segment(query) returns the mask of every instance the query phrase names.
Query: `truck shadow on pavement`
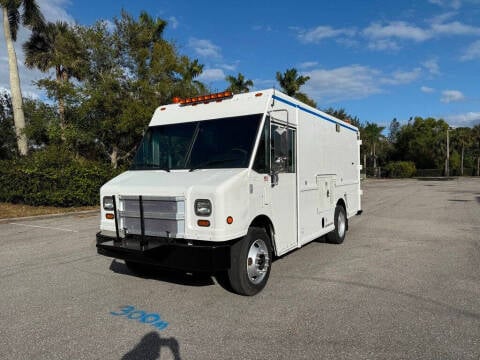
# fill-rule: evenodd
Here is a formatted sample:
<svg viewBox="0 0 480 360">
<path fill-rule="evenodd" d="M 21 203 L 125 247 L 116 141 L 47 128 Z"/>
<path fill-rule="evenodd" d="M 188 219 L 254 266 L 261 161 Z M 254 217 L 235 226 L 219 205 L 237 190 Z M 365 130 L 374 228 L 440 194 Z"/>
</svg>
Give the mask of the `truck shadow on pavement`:
<svg viewBox="0 0 480 360">
<path fill-rule="evenodd" d="M 173 337 L 167 338 L 161 338 L 157 332 L 150 332 L 144 336 L 138 344 L 121 358 L 123 360 L 135 360 L 139 359 L 148 360 L 153 360 L 160 359 L 162 348 L 168 348 L 173 355 L 173 359 L 177 360 L 181 360 L 180 354 L 179 345 L 178 341 Z"/>
<path fill-rule="evenodd" d="M 141 272 L 132 272 L 124 263 L 113 259 L 109 268 L 109 269 L 114 272 L 119 274 L 144 278 L 167 282 L 181 285 L 194 286 L 208 286 L 215 285 L 211 275 L 207 273 L 198 273 L 192 274 L 179 271 L 173 271 L 153 266 L 146 265 L 143 267 Z"/>
</svg>

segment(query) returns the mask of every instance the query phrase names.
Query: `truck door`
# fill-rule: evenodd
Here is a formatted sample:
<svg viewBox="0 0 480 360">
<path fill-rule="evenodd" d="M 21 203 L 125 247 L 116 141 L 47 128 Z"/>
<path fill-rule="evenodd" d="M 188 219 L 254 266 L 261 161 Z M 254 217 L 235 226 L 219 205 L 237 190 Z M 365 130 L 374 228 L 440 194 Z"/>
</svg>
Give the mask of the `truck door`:
<svg viewBox="0 0 480 360">
<path fill-rule="evenodd" d="M 287 124 L 275 123 L 272 118 L 270 133 L 271 135 L 271 156 L 270 160 L 272 177 L 271 194 L 271 198 L 272 219 L 275 229 L 275 241 L 278 255 L 282 254 L 291 249 L 296 247 L 297 243 L 297 194 L 296 171 L 296 130 Z"/>
</svg>

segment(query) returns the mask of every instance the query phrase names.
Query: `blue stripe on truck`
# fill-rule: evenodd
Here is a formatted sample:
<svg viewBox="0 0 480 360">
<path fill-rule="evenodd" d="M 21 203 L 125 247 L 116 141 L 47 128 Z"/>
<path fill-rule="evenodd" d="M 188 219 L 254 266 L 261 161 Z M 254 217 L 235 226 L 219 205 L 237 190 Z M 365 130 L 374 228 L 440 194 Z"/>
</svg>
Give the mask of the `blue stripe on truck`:
<svg viewBox="0 0 480 360">
<path fill-rule="evenodd" d="M 318 113 L 303 107 L 299 105 L 284 99 L 273 94 L 272 98 L 279 101 L 306 112 L 322 119 L 332 123 L 340 125 L 340 126 L 355 132 L 357 132 L 357 129 L 351 127 L 343 123 L 338 122 Z"/>
</svg>

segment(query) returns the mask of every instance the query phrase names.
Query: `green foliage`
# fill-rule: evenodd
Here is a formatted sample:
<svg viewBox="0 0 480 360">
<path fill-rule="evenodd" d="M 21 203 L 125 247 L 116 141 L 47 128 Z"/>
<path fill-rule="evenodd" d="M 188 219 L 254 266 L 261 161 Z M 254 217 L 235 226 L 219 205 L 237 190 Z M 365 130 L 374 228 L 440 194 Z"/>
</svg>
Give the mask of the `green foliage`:
<svg viewBox="0 0 480 360">
<path fill-rule="evenodd" d="M 389 134 L 388 139 L 391 144 L 395 144 L 397 140 L 398 134 L 400 130 L 401 127 L 399 122 L 395 117 L 391 122 L 389 126 Z"/>
<path fill-rule="evenodd" d="M 348 114 L 344 108 L 335 109 L 331 107 L 327 108 L 322 110 L 322 111 L 339 119 L 345 121 L 349 122 L 353 125 L 360 129 L 360 132 L 363 132 L 363 127 L 361 123 L 359 118 L 356 116 Z"/>
<path fill-rule="evenodd" d="M 120 172 L 113 171 L 101 163 L 74 158 L 70 152 L 61 147 L 53 146 L 38 152 L 33 152 L 30 156 L 13 160 L 0 160 L 0 201 L 4 201 L 32 205 L 74 206 L 98 204 L 100 186 Z"/>
<path fill-rule="evenodd" d="M 403 126 L 398 132 L 396 145 L 394 159 L 411 161 L 415 162 L 417 168 L 425 169 L 442 168 L 446 157 L 446 133 L 448 128 L 448 124 L 444 120 L 431 118 L 424 119 L 420 117 L 416 117 L 413 122 Z"/>
<path fill-rule="evenodd" d="M 316 108 L 317 105 L 314 100 L 310 98 L 305 94 L 300 91 L 300 87 L 304 85 L 310 78 L 309 76 L 303 76 L 299 75 L 297 69 L 293 68 L 287 69 L 284 73 L 278 72 L 276 74 L 276 78 L 283 92 L 290 96 L 294 97 L 303 102 L 311 106 Z"/>
<path fill-rule="evenodd" d="M 29 140 L 30 146 L 37 148 L 43 147 L 55 141 L 55 137 L 53 137 L 51 133 L 54 127 L 58 126 L 58 120 L 56 111 L 54 106 L 45 103 L 39 100 L 37 100 L 26 98 L 24 101 L 24 108 L 26 124 L 25 131 Z"/>
<path fill-rule="evenodd" d="M 94 135 L 96 149 L 102 151 L 115 169 L 121 161 L 129 161 L 154 111 L 159 105 L 170 102 L 173 96 L 187 96 L 203 92 L 205 87 L 194 79 L 201 74 L 203 67 L 197 60 L 191 61 L 186 57 L 179 56 L 173 44 L 163 39 L 163 31 L 167 23 L 160 19 L 155 19 L 142 12 L 137 20 L 123 11 L 121 17 L 114 20 L 114 29 L 107 29 L 106 22 L 98 22 L 93 26 L 82 31 L 81 36 L 89 54 L 88 73 L 84 81 L 81 91 L 82 102 L 79 111 L 78 121 L 84 122 Z"/>
<path fill-rule="evenodd" d="M 82 44 L 78 35 L 78 29 L 73 28 L 66 23 L 59 21 L 55 23 L 48 23 L 42 28 L 32 33 L 28 41 L 23 44 L 23 48 L 25 55 L 25 63 L 28 68 L 37 68 L 44 73 L 54 68 L 56 72 L 56 79 L 59 81 L 66 81 L 72 77 L 82 79 L 85 69 L 87 54 Z"/>
<path fill-rule="evenodd" d="M 316 108 L 317 107 L 317 103 L 312 99 L 306 95 L 307 94 L 301 92 L 297 92 L 294 96 L 295 98 L 304 103 L 314 108 Z"/>
<path fill-rule="evenodd" d="M 34 30 L 44 26 L 44 19 L 43 15 L 40 11 L 38 4 L 35 0 L 0 0 L 0 7 L 4 8 L 8 15 L 8 20 L 10 31 L 13 41 L 16 41 L 18 31 L 20 23 Z"/>
<path fill-rule="evenodd" d="M 410 161 L 397 161 L 395 162 L 389 162 L 384 168 L 387 177 L 396 178 L 408 178 L 412 177 L 416 174 L 416 170 L 415 163 Z"/>
<path fill-rule="evenodd" d="M 227 90 L 237 94 L 240 93 L 245 93 L 250 91 L 250 87 L 254 85 L 252 80 L 246 80 L 243 74 L 239 73 L 238 73 L 237 77 L 232 76 L 230 75 L 226 77 L 226 80 L 229 84 Z"/>
<path fill-rule="evenodd" d="M 1 92 L 0 95 L 0 159 L 8 159 L 13 157 L 17 155 L 16 138 L 13 117 L 13 112 L 11 100 L 10 96 L 5 92 Z"/>
</svg>

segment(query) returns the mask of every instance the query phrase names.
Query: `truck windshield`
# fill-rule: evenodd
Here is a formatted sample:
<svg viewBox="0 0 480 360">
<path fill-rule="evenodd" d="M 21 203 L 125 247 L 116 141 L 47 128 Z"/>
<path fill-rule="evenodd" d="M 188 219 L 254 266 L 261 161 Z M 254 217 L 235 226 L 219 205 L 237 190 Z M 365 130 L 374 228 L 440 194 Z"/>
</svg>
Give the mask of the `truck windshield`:
<svg viewBox="0 0 480 360">
<path fill-rule="evenodd" d="M 247 168 L 252 153 L 262 114 L 250 115 L 184 123 L 172 124 L 150 127 L 147 131 L 136 153 L 131 170 L 156 170 L 187 169 L 191 170 L 213 168 Z"/>
</svg>

